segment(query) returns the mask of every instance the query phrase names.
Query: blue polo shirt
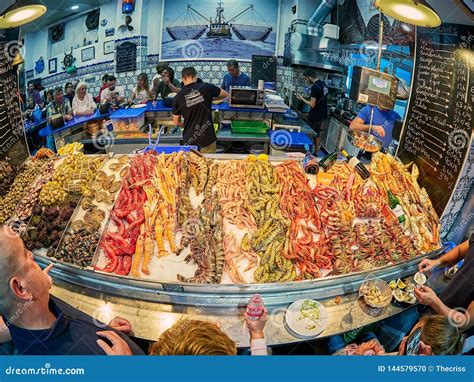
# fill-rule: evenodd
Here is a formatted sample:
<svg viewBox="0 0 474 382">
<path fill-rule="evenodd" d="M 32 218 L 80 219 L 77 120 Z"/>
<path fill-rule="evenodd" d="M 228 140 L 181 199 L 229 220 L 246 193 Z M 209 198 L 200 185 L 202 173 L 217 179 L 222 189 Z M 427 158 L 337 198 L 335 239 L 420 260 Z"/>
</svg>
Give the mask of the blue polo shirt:
<svg viewBox="0 0 474 382">
<path fill-rule="evenodd" d="M 385 137 L 381 137 L 374 131 L 370 131 L 381 140 L 384 148 L 388 147 L 393 138 L 392 135 L 392 131 L 396 120 L 401 119 L 401 116 L 396 112 L 392 110 L 380 110 L 377 106 L 373 106 L 374 112 L 372 121 L 372 125 L 379 125 L 383 127 L 385 131 Z M 364 124 L 370 124 L 371 111 L 372 105 L 367 105 L 361 109 L 357 116 L 363 120 Z"/>
<path fill-rule="evenodd" d="M 16 350 L 18 355 L 105 355 L 102 349 L 98 346 L 96 341 L 100 338 L 95 332 L 106 330 L 115 331 L 126 341 L 134 355 L 144 355 L 144 353 L 130 338 L 95 320 L 90 316 L 74 308 L 68 304 L 51 296 L 49 303 L 50 311 L 55 315 L 56 320 L 50 329 L 42 330 L 31 330 L 20 328 L 11 323 L 6 323 L 9 329 L 13 344 Z"/>
<path fill-rule="evenodd" d="M 250 79 L 248 75 L 244 73 L 240 73 L 239 76 L 235 77 L 231 76 L 230 73 L 226 73 L 223 79 L 222 86 L 220 87 L 226 91 L 229 91 L 231 86 L 250 86 Z"/>
</svg>

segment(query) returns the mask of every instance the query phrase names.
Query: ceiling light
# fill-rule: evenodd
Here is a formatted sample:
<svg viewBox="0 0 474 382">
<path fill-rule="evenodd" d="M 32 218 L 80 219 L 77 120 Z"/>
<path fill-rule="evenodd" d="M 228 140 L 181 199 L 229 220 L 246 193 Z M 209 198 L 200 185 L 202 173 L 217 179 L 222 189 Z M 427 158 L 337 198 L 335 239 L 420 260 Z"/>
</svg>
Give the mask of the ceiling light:
<svg viewBox="0 0 474 382">
<path fill-rule="evenodd" d="M 42 16 L 46 12 L 47 8 L 43 5 L 36 4 L 34 5 L 29 5 L 17 8 L 13 7 L 9 8 L 4 14 L 0 16 L 0 29 L 4 29 L 13 28 L 30 22 Z"/>
<path fill-rule="evenodd" d="M 437 13 L 427 4 L 425 0 L 375 0 L 375 7 L 379 9 L 382 13 L 400 21 L 411 24 L 424 27 L 436 27 L 440 25 L 442 21 Z"/>
<path fill-rule="evenodd" d="M 71 10 L 75 10 L 79 9 L 79 6 L 77 5 L 73 5 L 75 6 L 71 6 Z"/>
</svg>

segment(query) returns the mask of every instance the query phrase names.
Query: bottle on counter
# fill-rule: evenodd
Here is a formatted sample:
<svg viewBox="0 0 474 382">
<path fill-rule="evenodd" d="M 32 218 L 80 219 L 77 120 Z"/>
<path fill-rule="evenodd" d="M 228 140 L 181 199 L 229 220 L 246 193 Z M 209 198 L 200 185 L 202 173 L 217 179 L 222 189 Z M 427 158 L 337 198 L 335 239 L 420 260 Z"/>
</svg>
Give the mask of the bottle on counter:
<svg viewBox="0 0 474 382">
<path fill-rule="evenodd" d="M 390 208 L 398 219 L 399 223 L 401 223 L 405 222 L 406 218 L 406 217 L 398 199 L 393 193 L 391 190 L 387 190 L 388 202 Z"/>
<path fill-rule="evenodd" d="M 345 157 L 348 163 L 364 180 L 369 178 L 371 175 L 369 170 L 362 164 L 358 158 L 350 155 L 344 150 L 341 150 L 342 155 Z"/>
<path fill-rule="evenodd" d="M 319 162 L 319 167 L 323 169 L 326 172 L 334 165 L 337 160 L 338 156 L 338 150 L 337 150 L 332 153 L 330 153 L 323 157 Z"/>
<path fill-rule="evenodd" d="M 311 153 L 308 145 L 305 145 L 306 154 L 303 160 L 303 166 L 304 170 L 306 173 L 316 175 L 319 171 L 319 167 L 318 163 L 316 159 Z"/>
<path fill-rule="evenodd" d="M 263 300 L 259 294 L 254 294 L 249 301 L 247 307 L 246 312 L 248 317 L 252 320 L 257 321 L 263 314 L 263 310 L 264 304 Z"/>
</svg>

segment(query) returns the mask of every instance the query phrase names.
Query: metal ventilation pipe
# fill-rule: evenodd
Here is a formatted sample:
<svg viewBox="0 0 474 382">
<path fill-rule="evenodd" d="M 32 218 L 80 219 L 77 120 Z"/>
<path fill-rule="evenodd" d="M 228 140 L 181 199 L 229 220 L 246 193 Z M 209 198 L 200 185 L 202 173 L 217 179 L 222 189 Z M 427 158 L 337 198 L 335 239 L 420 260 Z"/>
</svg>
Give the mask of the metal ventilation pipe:
<svg viewBox="0 0 474 382">
<path fill-rule="evenodd" d="M 320 36 L 322 33 L 322 24 L 327 17 L 337 4 L 337 0 L 322 0 L 319 5 L 313 13 L 308 21 L 307 28 L 307 32 L 309 35 Z"/>
</svg>

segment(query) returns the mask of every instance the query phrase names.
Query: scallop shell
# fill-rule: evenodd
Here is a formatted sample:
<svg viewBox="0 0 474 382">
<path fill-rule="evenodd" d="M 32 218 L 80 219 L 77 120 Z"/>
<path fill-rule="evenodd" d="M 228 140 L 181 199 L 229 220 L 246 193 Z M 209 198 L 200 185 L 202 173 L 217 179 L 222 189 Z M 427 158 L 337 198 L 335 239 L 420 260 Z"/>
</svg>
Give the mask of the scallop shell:
<svg viewBox="0 0 474 382">
<path fill-rule="evenodd" d="M 122 185 L 122 181 L 115 181 L 111 186 L 109 189 L 109 192 L 114 194 L 115 193 L 119 191 Z"/>
<path fill-rule="evenodd" d="M 422 285 L 426 283 L 427 279 L 426 275 L 424 273 L 418 272 L 417 272 L 414 277 L 414 280 L 417 284 Z"/>
<path fill-rule="evenodd" d="M 117 158 L 118 160 L 121 164 L 125 164 L 129 162 L 129 157 L 125 155 L 123 155 Z"/>
<path fill-rule="evenodd" d="M 102 181 L 102 188 L 106 190 L 108 190 L 112 185 L 115 180 L 115 175 L 111 175 L 106 178 L 106 179 Z"/>
<path fill-rule="evenodd" d="M 107 174 L 103 171 L 98 171 L 96 175 L 95 179 L 100 182 L 106 179 L 107 178 Z"/>
<path fill-rule="evenodd" d="M 113 171 L 117 171 L 121 169 L 123 166 L 123 164 L 121 163 L 114 163 L 110 165 L 109 164 L 109 169 Z"/>
</svg>

